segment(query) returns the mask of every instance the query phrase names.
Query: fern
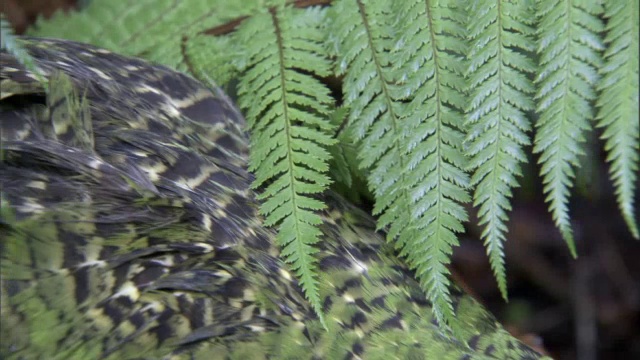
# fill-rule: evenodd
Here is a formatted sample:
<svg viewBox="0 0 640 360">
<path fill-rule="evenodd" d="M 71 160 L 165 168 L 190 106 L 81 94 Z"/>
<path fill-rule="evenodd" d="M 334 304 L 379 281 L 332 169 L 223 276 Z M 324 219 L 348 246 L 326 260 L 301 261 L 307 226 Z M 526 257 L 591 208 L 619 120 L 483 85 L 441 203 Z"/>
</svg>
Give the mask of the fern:
<svg viewBox="0 0 640 360">
<path fill-rule="evenodd" d="M 211 85 L 222 84 L 227 84 L 238 77 L 239 73 L 239 67 L 245 66 L 237 64 L 237 59 L 243 56 L 242 50 L 237 47 L 231 37 L 215 37 L 198 34 L 185 44 L 185 62 L 188 68 L 192 71 L 193 75 Z"/>
<path fill-rule="evenodd" d="M 408 159 L 406 170 L 411 174 L 401 186 L 410 189 L 411 198 L 408 204 L 411 209 L 412 225 L 400 235 L 399 241 L 406 245 L 401 253 L 407 256 L 410 264 L 416 266 L 421 285 L 427 290 L 427 294 L 434 303 L 434 313 L 439 322 L 457 326 L 454 316 L 449 293 L 449 271 L 445 265 L 449 263 L 453 246 L 458 244 L 456 233 L 464 231 L 463 222 L 467 220 L 467 215 L 461 204 L 469 201 L 467 190 L 469 179 L 464 169 L 468 163 L 462 152 L 464 109 L 466 98 L 463 92 L 466 86 L 463 76 L 463 55 L 466 50 L 464 22 L 464 14 L 454 1 L 436 3 L 411 0 L 396 3 L 399 7 L 395 13 L 406 15 L 398 20 L 403 26 L 398 62 L 399 75 L 404 81 L 399 90 L 403 94 L 411 94 L 403 115 L 405 123 L 404 134 L 406 145 L 404 152 Z"/>
<path fill-rule="evenodd" d="M 634 199 L 636 192 L 640 144 L 639 135 L 639 114 L 638 105 L 640 80 L 638 75 L 639 31 L 638 23 L 640 14 L 638 1 L 606 2 L 605 15 L 608 20 L 606 42 L 608 47 L 604 54 L 605 64 L 601 69 L 602 80 L 598 86 L 602 93 L 598 100 L 599 111 L 598 115 L 599 121 L 598 126 L 604 129 L 603 137 L 606 141 L 605 149 L 608 153 L 607 161 L 611 162 L 610 173 L 615 185 L 617 201 L 626 222 L 634 237 L 640 239 L 634 211 Z"/>
<path fill-rule="evenodd" d="M 250 14 L 257 10 L 260 0 L 244 0 L 240 2 L 197 0 L 180 1 L 172 0 L 130 0 L 108 1 L 94 0 L 84 10 L 65 14 L 59 11 L 51 20 L 45 21 L 39 20 L 30 35 L 39 36 L 52 36 L 89 43 L 126 54 L 142 57 L 184 71 L 192 71 L 187 65 L 184 39 L 195 37 L 206 30 L 236 18 Z"/>
<path fill-rule="evenodd" d="M 534 51 L 534 30 L 530 21 L 534 16 L 532 7 L 524 1 L 478 1 L 468 10 L 477 16 L 470 29 L 471 49 L 469 56 L 469 86 L 472 90 L 467 119 L 468 131 L 466 140 L 468 145 L 467 152 L 470 158 L 469 168 L 474 172 L 470 183 L 475 187 L 474 206 L 478 206 L 480 223 L 486 225 L 482 235 L 486 245 L 491 265 L 503 297 L 507 298 L 507 289 L 503 247 L 507 229 L 505 223 L 508 218 L 512 189 L 518 185 L 516 176 L 521 176 L 520 164 L 527 161 L 523 147 L 531 143 L 527 132 L 531 129 L 526 113 L 534 108 L 531 98 L 534 89 L 529 77 L 535 70 L 535 64 L 527 54 Z"/>
<path fill-rule="evenodd" d="M 345 96 L 345 104 L 350 108 L 347 131 L 356 142 L 363 141 L 359 144 L 358 157 L 362 169 L 374 168 L 366 176 L 377 200 L 375 213 L 379 213 L 389 207 L 381 204 L 393 202 L 379 199 L 385 192 L 397 183 L 402 174 L 401 146 L 399 140 L 400 127 L 398 109 L 401 105 L 398 98 L 393 96 L 390 83 L 393 76 L 388 54 L 391 43 L 391 28 L 382 22 L 386 4 L 379 2 L 365 9 L 362 1 L 337 1 L 331 10 L 331 45 L 336 55 L 337 73 L 344 76 L 343 89 Z M 389 238 L 395 238 L 399 232 L 398 228 L 393 228 L 389 234 Z M 403 200 L 408 199 L 408 193 L 399 190 L 394 196 L 404 196 Z M 381 228 L 390 222 L 381 222 Z"/>
<path fill-rule="evenodd" d="M 343 189 L 358 189 L 356 183 L 361 182 L 366 184 L 365 175 L 354 170 L 358 169 L 359 163 L 357 159 L 358 154 L 356 146 L 354 146 L 347 131 L 340 130 L 346 119 L 349 114 L 349 109 L 345 107 L 337 107 L 332 113 L 330 117 L 330 121 L 338 130 L 336 136 L 337 142 L 328 149 L 331 154 L 330 169 L 330 174 L 335 181 L 334 185 L 341 185 Z M 352 200 L 357 203 L 361 193 L 351 191 L 349 195 L 353 195 Z"/>
<path fill-rule="evenodd" d="M 361 141 L 360 159 L 362 168 L 372 168 L 367 179 L 376 199 L 374 214 L 381 214 L 378 224 L 379 228 L 388 228 L 388 238 L 402 249 L 401 253 L 415 270 L 422 285 L 435 305 L 434 313 L 439 323 L 454 325 L 453 309 L 450 296 L 447 264 L 456 241 L 455 232 L 463 231 L 462 222 L 466 220 L 466 214 L 460 203 L 468 200 L 466 190 L 468 180 L 464 168 L 465 160 L 461 150 L 462 134 L 459 129 L 462 125 L 461 109 L 464 103 L 462 69 L 453 54 L 465 47 L 461 40 L 464 32 L 454 9 L 416 1 L 400 1 L 393 4 L 400 9 L 393 9 L 384 2 L 340 1 L 334 4 L 333 19 L 333 41 L 336 45 L 339 71 L 346 74 L 343 85 L 347 103 L 351 108 L 349 123 L 355 141 Z M 407 24 L 409 28 L 399 29 L 392 28 L 393 13 L 404 14 L 413 18 L 402 18 L 397 22 Z M 402 39 L 403 49 L 395 48 L 397 30 L 408 36 Z"/>
<path fill-rule="evenodd" d="M 604 48 L 599 35 L 604 29 L 603 24 L 598 16 L 602 9 L 595 3 L 584 2 L 579 5 L 570 0 L 558 1 L 544 0 L 538 3 L 540 21 L 539 28 L 539 49 L 541 66 L 537 79 L 539 89 L 537 93 L 539 118 L 535 140 L 534 152 L 541 154 L 539 161 L 544 184 L 544 190 L 554 220 L 570 249 L 573 256 L 577 255 L 568 212 L 569 191 L 573 182 L 575 167 L 579 165 L 579 156 L 583 154 L 584 132 L 590 129 L 589 121 L 594 117 L 591 103 L 596 97 L 595 85 L 598 80 L 597 70 L 601 62 L 600 51 Z"/>
<path fill-rule="evenodd" d="M 535 128 L 533 151 L 539 155 L 544 192 L 553 218 L 575 256 L 568 201 L 592 121 L 601 129 L 619 207 L 632 234 L 638 238 L 635 205 L 639 156 L 638 108 L 638 1 L 583 2 L 570 0 L 518 1 L 514 0 L 436 1 L 398 0 L 289 1 L 294 7 L 262 1 L 156 0 L 94 0 L 84 11 L 56 15 L 51 21 L 40 21 L 30 33 L 84 41 L 181 69 L 208 82 L 226 83 L 238 79 L 239 100 L 251 126 L 251 166 L 264 203 L 261 209 L 267 224 L 280 227 L 278 240 L 315 308 L 319 313 L 313 243 L 320 240 L 315 212 L 324 207 L 315 197 L 329 185 L 327 174 L 334 174 L 341 186 L 347 186 L 356 174 L 364 174 L 375 199 L 374 211 L 379 217 L 378 223 L 415 270 L 433 305 L 438 322 L 454 324 L 447 265 L 466 217 L 463 206 L 472 190 L 489 258 L 502 294 L 506 297 L 504 250 L 511 198 L 530 139 L 530 127 Z M 336 123 L 331 125 L 332 102 L 320 78 L 341 76 L 345 107 L 347 124 L 332 143 Z M 357 145 L 359 169 L 353 169 L 352 146 Z M 307 6 L 312 3 L 328 5 L 328 13 Z M 532 127 L 529 121 L 533 109 L 537 119 Z"/>
<path fill-rule="evenodd" d="M 264 202 L 261 207 L 261 214 L 266 215 L 265 226 L 279 225 L 277 240 L 286 261 L 291 263 L 309 300 L 322 320 L 321 303 L 318 291 L 316 260 L 313 255 L 317 251 L 312 246 L 319 241 L 321 218 L 314 212 L 327 207 L 311 195 L 324 192 L 330 182 L 327 172 L 330 156 L 326 148 L 336 142 L 328 135 L 333 129 L 328 117 L 332 103 L 328 89 L 312 76 L 325 76 L 329 74 L 330 63 L 322 53 L 322 38 L 318 28 L 322 21 L 324 12 L 317 9 L 301 10 L 279 6 L 266 13 L 253 16 L 242 24 L 235 35 L 237 44 L 246 44 L 246 60 L 238 88 L 240 105 L 246 112 L 251 133 L 251 153 L 249 167 L 255 174 L 254 188 L 266 187 L 260 197 Z"/>
</svg>

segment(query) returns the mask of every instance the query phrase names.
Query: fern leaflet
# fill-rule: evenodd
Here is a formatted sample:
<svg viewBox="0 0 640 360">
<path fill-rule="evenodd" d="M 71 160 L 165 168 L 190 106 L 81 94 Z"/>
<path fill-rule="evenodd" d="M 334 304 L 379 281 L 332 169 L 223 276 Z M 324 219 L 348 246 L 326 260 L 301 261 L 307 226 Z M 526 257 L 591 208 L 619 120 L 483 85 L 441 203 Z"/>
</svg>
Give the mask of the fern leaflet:
<svg viewBox="0 0 640 360">
<path fill-rule="evenodd" d="M 59 12 L 50 20 L 38 22 L 30 34 L 37 36 L 55 36 L 67 39 L 85 42 L 130 55 L 139 56 L 184 71 L 188 71 L 184 49 L 184 39 L 189 39 L 210 28 L 244 15 L 254 12 L 258 6 L 259 0 L 244 0 L 240 2 L 197 0 L 182 1 L 178 0 L 94 0 L 81 11 L 68 14 Z"/>
</svg>

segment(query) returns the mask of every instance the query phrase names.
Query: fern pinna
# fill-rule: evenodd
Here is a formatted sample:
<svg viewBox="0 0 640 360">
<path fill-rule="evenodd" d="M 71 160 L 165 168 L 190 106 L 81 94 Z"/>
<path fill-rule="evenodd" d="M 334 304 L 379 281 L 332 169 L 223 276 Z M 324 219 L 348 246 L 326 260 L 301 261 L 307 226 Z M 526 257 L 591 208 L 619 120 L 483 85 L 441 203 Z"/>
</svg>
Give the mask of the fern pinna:
<svg viewBox="0 0 640 360">
<path fill-rule="evenodd" d="M 579 156 L 583 154 L 584 132 L 590 129 L 589 121 L 594 117 L 591 102 L 596 99 L 595 85 L 598 80 L 598 68 L 601 64 L 600 52 L 603 47 L 599 34 L 603 29 L 602 21 L 597 17 L 601 12 L 601 6 L 595 3 L 574 4 L 570 1 L 542 1 L 537 4 L 540 19 L 539 36 L 540 67 L 537 78 L 539 87 L 537 96 L 540 119 L 537 124 L 538 130 L 536 135 L 534 151 L 540 153 L 541 175 L 543 176 L 544 188 L 553 218 L 570 248 L 573 255 L 577 256 L 568 213 L 569 190 L 574 176 L 574 167 L 579 165 Z"/>
<path fill-rule="evenodd" d="M 463 97 L 461 93 L 465 86 L 460 67 L 456 67 L 455 55 L 438 52 L 437 43 L 445 48 L 460 49 L 462 45 L 461 34 L 444 34 L 437 30 L 442 27 L 461 28 L 454 9 L 449 16 L 435 15 L 433 9 L 422 2 L 398 2 L 393 5 L 403 9 L 393 9 L 384 2 L 372 2 L 367 7 L 363 1 L 337 1 L 332 10 L 332 39 L 336 44 L 339 73 L 346 73 L 343 84 L 346 102 L 351 108 L 349 124 L 355 140 L 361 141 L 361 167 L 370 168 L 368 180 L 376 199 L 374 213 L 381 214 L 378 227 L 388 229 L 388 239 L 394 240 L 418 275 L 431 300 L 436 304 L 435 317 L 442 323 L 453 323 L 453 311 L 450 301 L 447 264 L 456 240 L 455 232 L 462 231 L 466 215 L 460 203 L 467 200 L 467 176 L 463 169 L 465 160 L 461 150 L 463 134 L 459 131 L 463 119 L 461 109 Z M 397 47 L 398 39 L 392 25 L 396 19 L 410 27 L 402 34 L 410 34 L 403 48 Z M 392 13 L 405 14 L 413 18 L 393 18 Z M 406 59 L 402 62 L 393 61 L 395 57 Z"/>
<path fill-rule="evenodd" d="M 639 91 L 639 32 L 640 5 L 638 1 L 610 1 L 605 3 L 604 16 L 607 19 L 604 56 L 605 64 L 600 70 L 601 80 L 599 84 L 600 96 L 598 100 L 598 127 L 604 129 L 603 137 L 608 154 L 607 161 L 611 163 L 610 173 L 616 189 L 616 197 L 624 218 L 634 237 L 640 238 L 634 209 L 634 200 L 636 195 L 638 174 L 640 133 L 638 100 L 640 96 Z"/>
<path fill-rule="evenodd" d="M 501 292 L 507 297 L 503 246 L 513 190 L 518 184 L 526 147 L 532 142 L 540 164 L 545 193 L 553 219 L 575 255 L 569 212 L 570 192 L 583 149 L 583 138 L 594 126 L 602 129 L 619 207 L 634 237 L 639 237 L 634 208 L 639 157 L 638 116 L 638 1 L 510 0 L 436 0 L 240 1 L 187 0 L 179 2 L 147 0 L 93 0 L 86 9 L 39 22 L 32 34 L 67 38 L 109 47 L 116 51 L 144 57 L 191 73 L 204 81 L 237 82 L 239 100 L 251 125 L 252 147 L 251 165 L 262 193 L 265 223 L 279 227 L 281 243 L 316 311 L 321 308 L 317 294 L 313 243 L 321 239 L 314 213 L 324 207 L 314 196 L 328 187 L 331 144 L 338 140 L 344 148 L 357 144 L 360 169 L 349 170 L 364 174 L 374 198 L 380 226 L 415 270 L 441 324 L 453 321 L 447 264 L 467 216 L 462 205 L 472 196 L 484 229 L 482 236 Z M 332 101 L 323 79 L 332 75 L 341 79 L 346 123 L 333 138 Z M 338 180 L 350 181 L 342 168 Z M 334 163 L 343 167 L 350 163 L 338 158 Z"/>
<path fill-rule="evenodd" d="M 527 114 L 533 107 L 532 95 L 534 88 L 529 78 L 535 70 L 535 63 L 528 54 L 534 51 L 534 30 L 527 2 L 519 1 L 477 1 L 469 8 L 478 20 L 470 22 L 469 37 L 471 41 L 468 59 L 468 77 L 470 92 L 467 116 L 467 153 L 470 159 L 469 168 L 472 172 L 471 184 L 475 187 L 474 206 L 479 207 L 478 215 L 481 223 L 485 225 L 483 236 L 491 264 L 503 296 L 507 296 L 506 274 L 502 248 L 506 237 L 508 214 L 513 187 L 519 186 L 516 177 L 521 175 L 520 164 L 527 161 L 524 147 L 530 144 L 528 132 L 531 127 Z"/>
<path fill-rule="evenodd" d="M 329 74 L 330 63 L 322 51 L 322 40 L 318 28 L 321 23 L 323 11 L 303 11 L 289 7 L 280 6 L 254 16 L 243 23 L 235 34 L 238 44 L 247 44 L 238 90 L 240 106 L 245 109 L 251 133 L 251 152 L 249 168 L 255 173 L 254 187 L 266 187 L 260 197 L 264 201 L 261 208 L 267 226 L 278 225 L 278 241 L 286 261 L 292 265 L 307 296 L 322 320 L 320 297 L 318 293 L 316 261 L 313 256 L 316 251 L 313 246 L 321 235 L 318 225 L 322 223 L 320 217 L 314 212 L 326 208 L 323 203 L 311 196 L 323 192 L 331 181 L 326 174 L 330 157 L 327 147 L 335 142 L 329 134 L 333 126 L 328 118 L 332 101 L 328 89 L 312 76 L 325 76 Z M 300 16 L 294 16 L 293 12 L 300 12 Z"/>
</svg>

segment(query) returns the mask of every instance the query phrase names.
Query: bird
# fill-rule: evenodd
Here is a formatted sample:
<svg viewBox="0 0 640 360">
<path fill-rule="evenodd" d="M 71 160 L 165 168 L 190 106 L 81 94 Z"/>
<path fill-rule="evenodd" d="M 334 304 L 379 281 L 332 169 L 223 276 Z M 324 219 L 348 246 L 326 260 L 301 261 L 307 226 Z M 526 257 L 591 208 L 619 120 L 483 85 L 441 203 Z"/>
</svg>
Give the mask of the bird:
<svg viewBox="0 0 640 360">
<path fill-rule="evenodd" d="M 0 357 L 8 359 L 534 359 L 543 357 L 510 335 L 482 305 L 460 290 L 454 289 L 454 309 L 464 327 L 454 335 L 433 318 L 432 306 L 410 270 L 376 229 L 375 219 L 330 190 L 323 196 L 329 207 L 321 212 L 323 240 L 317 244 L 318 278 L 324 324 L 307 300 L 292 270 L 281 260 L 273 229 L 263 227 L 251 175 L 247 170 L 248 144 L 244 119 L 231 100 L 218 88 L 204 85 L 189 76 L 166 67 L 85 44 L 65 40 L 19 37 L 19 43 L 30 55 L 36 67 L 29 70 L 15 56 L 4 50 L 0 53 L 0 193 L 1 338 Z"/>
</svg>

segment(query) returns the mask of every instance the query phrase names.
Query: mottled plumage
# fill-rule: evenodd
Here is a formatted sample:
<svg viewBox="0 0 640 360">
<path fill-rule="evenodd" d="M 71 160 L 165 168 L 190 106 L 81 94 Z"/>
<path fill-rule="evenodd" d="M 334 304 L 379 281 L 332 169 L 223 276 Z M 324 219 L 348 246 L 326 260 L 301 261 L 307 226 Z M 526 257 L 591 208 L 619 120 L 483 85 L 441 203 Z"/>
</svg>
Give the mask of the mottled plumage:
<svg viewBox="0 0 640 360">
<path fill-rule="evenodd" d="M 262 228 L 246 167 L 248 142 L 243 133 L 243 118 L 220 90 L 211 91 L 189 77 L 165 68 L 82 44 L 56 40 L 28 39 L 22 40 L 49 81 L 48 91 L 9 54 L 1 53 L 1 147 L 0 180 L 2 195 L 0 229 L 2 285 L 1 311 L 2 331 L 1 357 L 21 359 L 218 359 L 274 358 L 305 359 L 534 359 L 540 357 L 510 336 L 479 304 L 464 294 L 457 294 L 455 309 L 464 323 L 464 340 L 450 338 L 433 322 L 430 305 L 405 265 L 397 260 L 381 235 L 375 232 L 375 221 L 335 195 L 327 195 L 330 208 L 323 214 L 325 235 L 319 247 L 321 293 L 328 330 L 322 327 L 274 245 L 274 231 Z"/>
</svg>

